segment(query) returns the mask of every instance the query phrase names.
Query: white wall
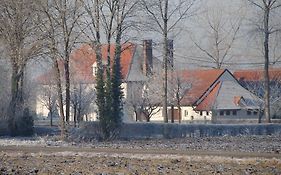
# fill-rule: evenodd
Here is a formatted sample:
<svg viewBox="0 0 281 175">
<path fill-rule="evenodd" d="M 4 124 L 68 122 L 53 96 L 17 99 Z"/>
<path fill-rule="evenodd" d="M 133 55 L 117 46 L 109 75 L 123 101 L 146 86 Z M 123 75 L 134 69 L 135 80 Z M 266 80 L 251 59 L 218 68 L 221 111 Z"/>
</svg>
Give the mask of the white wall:
<svg viewBox="0 0 281 175">
<path fill-rule="evenodd" d="M 185 107 L 181 107 L 181 112 L 182 122 L 191 122 L 192 120 L 201 121 L 210 121 L 212 118 L 212 112 L 210 111 L 208 111 L 208 115 L 207 116 L 207 111 L 202 111 L 202 116 L 200 112 L 194 111 L 192 107 L 183 106 Z M 162 122 L 164 120 L 162 116 L 162 107 L 159 107 L 160 111 L 156 114 L 153 117 L 152 115 L 151 121 L 160 121 Z M 169 106 L 168 109 L 171 109 Z M 177 107 L 174 108 L 177 109 Z"/>
</svg>

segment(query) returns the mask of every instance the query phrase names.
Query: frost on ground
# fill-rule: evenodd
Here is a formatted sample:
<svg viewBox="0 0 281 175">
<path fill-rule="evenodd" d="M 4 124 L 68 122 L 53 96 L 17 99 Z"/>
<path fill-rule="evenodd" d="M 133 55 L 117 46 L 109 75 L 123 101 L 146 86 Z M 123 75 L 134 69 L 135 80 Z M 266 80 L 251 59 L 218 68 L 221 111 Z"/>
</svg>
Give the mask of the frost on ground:
<svg viewBox="0 0 281 175">
<path fill-rule="evenodd" d="M 281 139 L 280 135 L 274 135 L 270 136 L 242 136 L 232 137 L 228 136 L 220 137 L 205 137 L 201 138 L 191 137 L 179 139 L 168 139 L 139 140 L 123 141 L 101 142 L 94 141 L 90 142 L 76 141 L 67 142 L 59 141 L 57 136 L 52 136 L 24 138 L 14 138 L 4 137 L 0 138 L 0 174 L 100 174 L 108 175 L 115 174 L 177 174 L 254 174 L 277 175 L 281 174 L 281 161 L 280 157 Z M 188 152 L 212 151 L 225 152 L 237 152 L 242 155 L 249 152 L 254 153 L 268 153 L 276 158 L 252 157 L 248 157 L 234 158 L 230 156 L 209 155 L 169 154 L 177 151 Z M 160 150 L 164 150 L 168 153 L 163 154 L 153 153 L 154 149 Z M 91 150 L 100 148 L 110 151 L 100 152 L 95 152 Z M 147 154 L 142 154 L 134 150 L 144 150 Z M 117 152 L 122 149 L 132 150 L 129 152 Z M 11 151 L 4 151 L 6 147 Z M 24 146 L 29 149 L 23 149 Z"/>
<path fill-rule="evenodd" d="M 158 149 L 181 150 L 186 150 L 209 151 L 219 151 L 242 152 L 247 152 L 268 153 L 281 154 L 281 137 L 278 135 L 272 135 L 270 136 L 239 136 L 233 137 L 229 136 L 219 137 L 202 137 L 204 138 L 196 137 L 192 137 L 177 139 L 161 139 L 141 140 L 121 141 L 103 142 L 99 142 L 95 141 L 89 142 L 77 141 L 79 140 L 68 142 L 60 141 L 57 136 L 53 136 L 22 138 L 14 138 L 4 137 L 0 138 L 0 146 L 7 146 L 11 145 L 18 146 L 48 146 L 69 147 L 67 146 L 76 147 L 105 148 L 110 148 L 139 149 Z"/>
</svg>

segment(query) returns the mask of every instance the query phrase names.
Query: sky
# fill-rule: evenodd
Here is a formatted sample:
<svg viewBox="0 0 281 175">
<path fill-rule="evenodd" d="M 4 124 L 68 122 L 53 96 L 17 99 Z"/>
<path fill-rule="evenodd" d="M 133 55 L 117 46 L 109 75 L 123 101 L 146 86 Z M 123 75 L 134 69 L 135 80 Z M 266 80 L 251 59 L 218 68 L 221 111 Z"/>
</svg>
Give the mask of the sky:
<svg viewBox="0 0 281 175">
<path fill-rule="evenodd" d="M 263 64 L 263 53 L 261 48 L 262 42 L 259 36 L 255 35 L 253 31 L 254 27 L 252 21 L 258 19 L 258 14 L 255 8 L 249 4 L 246 0 L 197 0 L 196 3 L 190 11 L 191 13 L 189 17 L 179 23 L 175 31 L 170 33 L 169 37 L 174 40 L 174 58 L 178 68 L 182 69 L 191 68 L 210 68 L 214 67 L 207 55 L 195 46 L 195 42 L 198 44 L 204 49 L 213 54 L 213 34 L 210 30 L 208 23 L 210 21 L 214 23 L 219 19 L 223 26 L 221 29 L 222 37 L 227 38 L 221 48 L 221 54 L 223 54 L 225 48 L 232 38 L 233 31 L 231 31 L 231 26 L 237 27 L 239 22 L 241 21 L 240 27 L 233 43 L 227 55 L 225 61 L 228 63 L 221 67 L 233 70 L 247 68 L 262 68 Z M 126 38 L 141 45 L 143 39 L 153 39 L 154 43 L 154 48 L 153 52 L 155 56 L 162 60 L 162 48 L 161 44 L 162 40 L 162 36 L 154 32 L 140 31 L 129 31 Z M 47 70 L 46 64 L 35 61 L 30 66 L 37 65 L 35 70 L 30 71 L 32 72 L 43 72 Z M 281 41 L 276 50 L 277 50 L 276 55 L 281 56 Z M 139 15 L 140 20 L 146 20 L 144 15 Z M 281 64 L 280 62 L 274 66 L 279 68 Z M 280 21 L 281 15 L 280 18 L 275 18 Z M 271 39 L 274 40 L 275 36 Z"/>
</svg>

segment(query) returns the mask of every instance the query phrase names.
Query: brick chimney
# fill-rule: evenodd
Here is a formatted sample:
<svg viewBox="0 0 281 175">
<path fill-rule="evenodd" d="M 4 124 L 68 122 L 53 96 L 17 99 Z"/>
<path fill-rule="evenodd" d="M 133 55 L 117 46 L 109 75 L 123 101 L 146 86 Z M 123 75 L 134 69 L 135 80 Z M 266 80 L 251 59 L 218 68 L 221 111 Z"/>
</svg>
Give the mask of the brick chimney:
<svg viewBox="0 0 281 175">
<path fill-rule="evenodd" d="M 174 58 L 173 53 L 174 51 L 173 40 L 169 39 L 168 42 L 168 53 L 169 51 L 168 56 L 168 67 L 169 69 L 173 69 L 174 67 Z"/>
<path fill-rule="evenodd" d="M 153 62 L 152 45 L 152 40 L 144 40 L 143 43 L 143 55 L 142 70 L 144 75 L 151 75 L 152 73 L 153 66 Z"/>
</svg>

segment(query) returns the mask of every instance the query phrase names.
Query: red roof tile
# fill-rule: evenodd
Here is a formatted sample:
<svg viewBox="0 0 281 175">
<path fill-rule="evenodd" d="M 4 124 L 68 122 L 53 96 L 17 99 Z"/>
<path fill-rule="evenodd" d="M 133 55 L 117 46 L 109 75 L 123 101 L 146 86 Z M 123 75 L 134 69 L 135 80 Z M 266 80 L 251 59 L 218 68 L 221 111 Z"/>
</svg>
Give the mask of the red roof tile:
<svg viewBox="0 0 281 175">
<path fill-rule="evenodd" d="M 225 70 L 215 69 L 211 69 L 209 70 L 186 70 L 179 72 L 179 76 L 180 74 L 185 79 L 192 82 L 192 88 L 188 91 L 184 97 L 181 102 L 182 105 L 191 105 L 195 103 L 203 94 L 203 93 L 207 91 L 211 86 L 220 76 Z"/>
<path fill-rule="evenodd" d="M 72 64 L 73 66 L 74 64 L 74 69 L 81 74 L 93 74 L 92 66 L 96 61 L 96 56 L 95 52 L 90 45 L 84 45 L 79 48 L 79 49 L 75 50 L 71 56 Z M 130 63 L 131 63 L 135 50 L 135 45 L 131 43 L 129 43 L 122 45 L 121 62 L 122 72 L 122 76 L 124 79 L 128 75 Z M 102 45 L 102 56 L 103 62 L 107 62 L 107 49 L 108 45 Z M 115 49 L 115 45 L 111 45 L 110 50 L 111 61 L 113 62 Z"/>
<path fill-rule="evenodd" d="M 70 68 L 72 79 L 72 80 L 79 81 L 90 82 L 94 81 L 95 77 L 93 75 L 93 69 L 92 65 L 96 62 L 96 56 L 95 52 L 91 46 L 87 44 L 86 44 L 84 45 L 83 45 L 72 53 L 70 59 Z M 135 50 L 135 45 L 131 43 L 129 43 L 122 45 L 121 61 L 122 72 L 122 77 L 124 80 L 127 76 L 129 71 L 129 69 Z M 53 74 L 53 70 L 50 70 L 50 71 L 43 75 L 37 78 L 38 81 L 43 84 L 50 82 L 51 81 L 47 79 L 51 79 L 54 78 Z M 104 63 L 108 62 L 107 61 L 107 46 L 109 45 L 102 45 L 102 58 Z M 111 45 L 110 52 L 111 58 L 113 63 L 115 49 L 115 45 Z M 61 62 L 60 65 L 60 69 L 62 70 L 63 66 Z"/>
<path fill-rule="evenodd" d="M 258 69 L 259 70 L 249 69 L 247 70 L 239 70 L 234 72 L 233 74 L 235 78 L 239 81 L 241 80 L 248 81 L 262 81 L 263 79 L 264 74 L 264 70 Z M 269 69 L 269 75 L 271 80 L 281 80 L 281 69 Z"/>
<path fill-rule="evenodd" d="M 214 104 L 219 90 L 221 85 L 221 82 L 218 82 L 208 95 L 197 105 L 199 106 L 196 106 L 195 110 L 200 111 L 208 111 L 212 110 Z"/>
</svg>

